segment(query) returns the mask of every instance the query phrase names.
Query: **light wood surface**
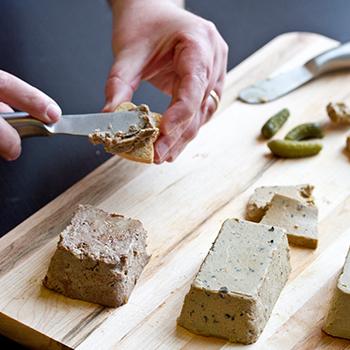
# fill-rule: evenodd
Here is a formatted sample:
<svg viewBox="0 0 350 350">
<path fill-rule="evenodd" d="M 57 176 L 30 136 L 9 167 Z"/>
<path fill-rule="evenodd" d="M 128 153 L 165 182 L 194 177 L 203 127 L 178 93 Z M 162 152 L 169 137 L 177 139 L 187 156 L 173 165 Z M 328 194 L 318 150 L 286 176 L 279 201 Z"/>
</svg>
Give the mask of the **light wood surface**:
<svg viewBox="0 0 350 350">
<path fill-rule="evenodd" d="M 349 341 L 329 337 L 320 332 L 335 279 L 344 261 L 350 242 L 350 160 L 344 151 L 345 137 L 350 131 L 333 128 L 328 131 L 321 154 L 315 158 L 295 160 L 278 160 L 270 156 L 265 143 L 257 139 L 262 123 L 271 115 L 283 107 L 289 107 L 292 116 L 279 135 L 301 122 L 326 119 L 325 106 L 331 100 L 350 99 L 350 73 L 344 72 L 325 76 L 274 102 L 262 105 L 246 105 L 236 100 L 237 92 L 243 87 L 270 74 L 301 63 L 338 43 L 319 35 L 303 33 L 289 33 L 276 38 L 229 73 L 221 107 L 214 119 L 203 128 L 200 133 L 175 163 L 156 166 L 137 164 L 114 157 L 6 235 L 0 241 L 0 332 L 24 344 L 43 349 L 190 349 L 350 349 Z M 310 182 L 316 186 L 316 200 L 320 210 L 320 241 L 317 250 L 291 248 L 292 274 L 275 307 L 266 328 L 256 344 L 245 346 L 227 343 L 223 340 L 196 336 L 175 325 L 183 299 L 198 268 L 217 234 L 223 220 L 229 217 L 243 217 L 247 199 L 256 187 L 262 185 L 295 184 Z M 41 286 L 50 258 L 54 251 L 59 233 L 68 222 L 78 203 L 89 203 L 110 211 L 116 211 L 142 220 L 149 233 L 149 251 L 153 254 L 127 305 L 115 310 L 66 298 Z"/>
</svg>

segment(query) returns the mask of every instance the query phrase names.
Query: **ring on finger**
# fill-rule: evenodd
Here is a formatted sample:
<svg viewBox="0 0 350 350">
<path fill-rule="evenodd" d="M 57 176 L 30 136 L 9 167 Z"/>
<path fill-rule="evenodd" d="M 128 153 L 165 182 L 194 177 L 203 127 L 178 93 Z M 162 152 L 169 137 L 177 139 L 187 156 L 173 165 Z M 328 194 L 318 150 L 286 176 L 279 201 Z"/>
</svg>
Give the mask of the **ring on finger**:
<svg viewBox="0 0 350 350">
<path fill-rule="evenodd" d="M 212 97 L 215 103 L 215 111 L 217 110 L 220 103 L 220 98 L 216 92 L 214 91 L 216 90 L 211 90 L 209 94 L 210 97 Z"/>
</svg>

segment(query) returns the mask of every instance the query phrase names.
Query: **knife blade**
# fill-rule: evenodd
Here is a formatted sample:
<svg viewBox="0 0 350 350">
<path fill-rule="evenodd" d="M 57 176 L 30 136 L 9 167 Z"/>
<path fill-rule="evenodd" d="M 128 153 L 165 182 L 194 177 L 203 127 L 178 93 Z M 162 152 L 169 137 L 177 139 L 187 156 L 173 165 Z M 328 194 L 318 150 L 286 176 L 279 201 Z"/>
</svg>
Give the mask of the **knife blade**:
<svg viewBox="0 0 350 350">
<path fill-rule="evenodd" d="M 242 101 L 251 104 L 258 104 L 272 101 L 283 96 L 308 82 L 325 73 L 342 69 L 350 68 L 350 41 L 348 43 L 338 46 L 323 53 L 306 62 L 304 65 L 294 68 L 285 72 L 260 81 L 242 90 L 239 94 L 238 98 Z"/>
<path fill-rule="evenodd" d="M 80 136 L 87 136 L 91 133 L 97 130 L 104 131 L 111 131 L 115 132 L 119 131 L 124 132 L 128 132 L 131 125 L 135 125 L 141 129 L 145 126 L 146 121 L 140 117 L 144 114 L 137 110 L 133 111 L 124 111 L 108 113 L 81 114 L 77 115 L 62 115 L 59 121 L 53 124 L 45 124 L 24 112 L 4 113 L 0 113 L 0 117 L 2 117 L 16 129 L 22 137 L 29 136 L 46 136 L 60 134 Z"/>
<path fill-rule="evenodd" d="M 274 77 L 265 79 L 260 81 L 255 84 L 248 87 L 242 90 L 239 95 L 239 99 L 243 101 L 252 104 L 257 104 L 272 101 L 294 90 L 309 81 L 313 78 L 313 75 L 306 67 L 302 66 L 303 67 L 298 67 L 283 74 L 278 75 Z"/>
</svg>

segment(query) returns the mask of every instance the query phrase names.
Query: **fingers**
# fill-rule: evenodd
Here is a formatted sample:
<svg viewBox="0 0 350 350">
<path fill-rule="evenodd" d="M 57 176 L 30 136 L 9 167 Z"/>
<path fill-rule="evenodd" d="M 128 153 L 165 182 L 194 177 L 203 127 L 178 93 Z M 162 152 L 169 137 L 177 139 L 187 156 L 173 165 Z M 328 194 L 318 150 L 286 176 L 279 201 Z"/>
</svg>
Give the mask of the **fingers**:
<svg viewBox="0 0 350 350">
<path fill-rule="evenodd" d="M 4 71 L 0 70 L 0 101 L 0 112 L 4 113 L 13 111 L 11 106 L 28 113 L 32 116 L 46 123 L 56 122 L 62 114 L 61 110 L 55 101 L 39 90 L 16 77 Z M 21 141 L 19 136 L 15 129 L 8 124 L 3 118 L 0 118 L 0 156 L 7 160 L 14 160 L 20 155 L 21 149 Z"/>
<path fill-rule="evenodd" d="M 160 129 L 162 136 L 157 143 L 155 149 L 155 161 L 159 163 L 163 161 L 170 161 L 174 160 L 187 144 L 197 133 L 201 125 L 208 121 L 215 111 L 217 106 L 214 100 L 209 94 L 213 88 L 220 98 L 221 97 L 226 71 L 228 47 L 214 26 L 210 25 L 209 35 L 209 40 L 195 42 L 191 36 L 186 35 L 176 48 L 175 59 L 175 68 L 178 78 L 174 85 L 172 102 L 163 117 Z M 206 46 L 211 43 L 211 47 Z"/>
<path fill-rule="evenodd" d="M 0 100 L 9 105 L 20 110 L 24 111 L 46 123 L 56 122 L 62 114 L 61 110 L 55 101 L 39 90 L 16 77 L 6 72 L 0 70 Z"/>
<path fill-rule="evenodd" d="M 0 157 L 1 157 L 7 160 L 15 160 L 20 155 L 21 149 L 21 145 L 20 138 L 18 134 L 15 129 L 8 124 L 4 119 L 0 118 Z M 7 105 L 1 102 L 0 103 L 0 113 L 4 113 L 13 112 L 13 110 Z"/>
<path fill-rule="evenodd" d="M 208 95 L 205 91 L 204 95 L 206 96 L 205 101 L 200 101 L 200 106 L 198 109 L 196 114 L 190 119 L 185 118 L 181 120 L 174 129 L 167 133 L 167 130 L 161 130 L 162 134 L 161 138 L 158 141 L 155 146 L 155 162 L 160 163 L 167 161 L 171 162 L 175 160 L 179 154 L 183 151 L 186 146 L 197 134 L 201 126 L 208 121 L 217 109 L 216 103 L 212 96 Z M 220 97 L 222 93 L 226 69 L 224 71 L 220 71 L 216 82 L 215 83 L 214 90 L 218 95 Z M 212 88 L 208 84 L 208 88 Z"/>
<path fill-rule="evenodd" d="M 15 111 L 8 105 L 2 102 L 0 102 L 0 113 L 10 113 Z"/>
<path fill-rule="evenodd" d="M 106 101 L 103 110 L 105 112 L 113 112 L 119 104 L 126 101 L 131 101 L 134 92 L 140 84 L 141 74 L 144 64 L 144 59 L 141 53 L 138 57 L 137 53 L 125 49 L 119 56 L 113 65 L 110 71 L 109 76 L 106 82 L 105 91 Z"/>
<path fill-rule="evenodd" d="M 168 162 L 173 162 L 178 156 L 185 148 L 191 140 L 195 138 L 198 133 L 199 130 L 201 125 L 201 120 L 200 116 L 198 116 L 193 119 L 187 128 L 184 132 L 169 151 L 165 160 Z"/>
<path fill-rule="evenodd" d="M 200 112 L 192 119 L 188 125 L 183 124 L 181 128 L 177 128 L 174 132 L 169 135 L 162 135 L 159 139 L 155 145 L 155 163 L 159 164 L 165 161 L 171 162 L 175 160 L 178 156 L 185 148 L 192 139 L 195 138 L 201 126 L 208 121 L 216 109 L 216 104 L 214 100 L 209 96 L 206 101 L 206 103 L 202 105 Z"/>
<path fill-rule="evenodd" d="M 178 79 L 174 84 L 173 91 L 173 97 L 168 110 L 164 113 L 161 126 L 161 130 L 163 134 L 170 134 L 183 123 L 187 124 L 200 109 L 203 100 L 207 89 L 212 67 L 213 59 L 212 55 L 208 55 L 207 46 L 198 42 L 192 37 L 185 33 L 180 39 L 180 43 L 176 46 L 175 51 L 174 63 L 175 69 Z"/>
</svg>

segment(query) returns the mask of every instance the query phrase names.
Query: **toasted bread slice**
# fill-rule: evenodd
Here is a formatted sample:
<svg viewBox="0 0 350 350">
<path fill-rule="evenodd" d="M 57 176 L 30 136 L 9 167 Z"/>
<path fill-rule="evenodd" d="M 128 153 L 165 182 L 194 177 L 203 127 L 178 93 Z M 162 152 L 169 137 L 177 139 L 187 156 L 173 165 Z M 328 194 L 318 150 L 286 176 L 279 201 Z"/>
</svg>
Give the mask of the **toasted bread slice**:
<svg viewBox="0 0 350 350">
<path fill-rule="evenodd" d="M 150 139 L 145 143 L 143 147 L 139 147 L 129 152 L 119 153 L 121 157 L 134 161 L 146 163 L 153 163 L 154 159 L 154 144 L 155 140 Z M 117 107 L 115 111 L 127 111 L 136 108 L 137 106 L 131 102 L 124 102 Z M 160 120 L 162 116 L 157 113 L 152 113 L 154 124 L 156 128 L 159 128 Z"/>
</svg>

